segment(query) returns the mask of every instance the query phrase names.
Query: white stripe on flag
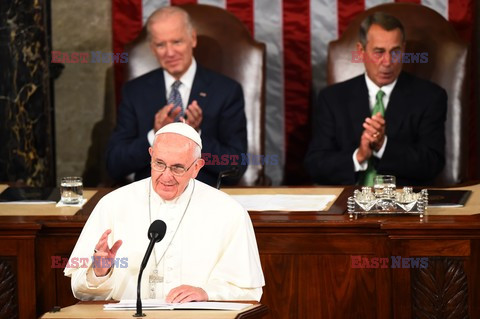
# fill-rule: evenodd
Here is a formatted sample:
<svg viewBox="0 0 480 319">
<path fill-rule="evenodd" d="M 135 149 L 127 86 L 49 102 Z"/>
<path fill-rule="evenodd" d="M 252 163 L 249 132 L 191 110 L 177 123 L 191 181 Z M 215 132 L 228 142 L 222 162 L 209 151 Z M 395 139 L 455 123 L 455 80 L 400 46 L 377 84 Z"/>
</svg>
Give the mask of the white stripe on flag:
<svg viewBox="0 0 480 319">
<path fill-rule="evenodd" d="M 145 25 L 146 21 L 151 14 L 152 13 L 158 8 L 165 6 L 169 6 L 171 1 L 167 0 L 142 0 L 142 11 L 143 25 Z"/>
<path fill-rule="evenodd" d="M 365 0 L 365 10 L 369 9 L 378 5 L 384 4 L 387 3 L 392 3 L 395 1 L 393 0 Z"/>
<path fill-rule="evenodd" d="M 313 102 L 315 105 L 316 97 L 320 89 L 326 87 L 326 68 L 328 45 L 329 42 L 338 38 L 338 29 L 337 6 L 335 1 L 325 0 L 310 0 L 311 42 L 311 58 L 313 86 Z"/>
<path fill-rule="evenodd" d="M 426 6 L 436 11 L 440 14 L 446 19 L 448 20 L 448 0 L 423 0 L 421 1 L 422 5 Z"/>
<path fill-rule="evenodd" d="M 266 126 L 266 155 L 277 155 L 279 159 L 279 165 L 266 165 L 265 169 L 267 175 L 271 178 L 274 185 L 279 185 L 283 178 L 283 169 L 285 161 L 285 153 L 284 94 L 283 51 L 282 1 L 278 0 L 256 0 L 254 3 L 254 27 L 256 40 L 265 43 L 267 47 L 266 86 L 266 110 L 265 114 Z"/>
<path fill-rule="evenodd" d="M 203 4 L 210 5 L 218 7 L 225 9 L 226 7 L 226 0 L 198 0 L 198 4 Z"/>
</svg>

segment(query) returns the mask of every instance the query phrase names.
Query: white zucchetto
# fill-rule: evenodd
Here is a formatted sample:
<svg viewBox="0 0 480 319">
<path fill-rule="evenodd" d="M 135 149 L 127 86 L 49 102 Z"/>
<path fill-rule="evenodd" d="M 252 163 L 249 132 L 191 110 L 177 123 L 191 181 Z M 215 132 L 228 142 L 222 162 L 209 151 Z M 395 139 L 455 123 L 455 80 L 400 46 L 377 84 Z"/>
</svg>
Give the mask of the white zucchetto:
<svg viewBox="0 0 480 319">
<path fill-rule="evenodd" d="M 202 148 L 202 143 L 201 138 L 197 131 L 194 128 L 187 124 L 180 122 L 174 122 L 176 123 L 171 123 L 166 125 L 160 129 L 155 133 L 155 136 L 165 133 L 173 133 L 178 134 L 184 136 L 188 138 L 194 142 Z"/>
</svg>

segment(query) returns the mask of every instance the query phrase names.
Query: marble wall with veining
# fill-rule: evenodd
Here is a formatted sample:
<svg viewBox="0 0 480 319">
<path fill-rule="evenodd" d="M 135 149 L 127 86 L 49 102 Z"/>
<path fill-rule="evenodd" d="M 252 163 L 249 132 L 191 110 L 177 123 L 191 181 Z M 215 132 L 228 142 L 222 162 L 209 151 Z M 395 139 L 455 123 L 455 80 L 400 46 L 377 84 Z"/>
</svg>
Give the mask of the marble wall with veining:
<svg viewBox="0 0 480 319">
<path fill-rule="evenodd" d="M 54 52 L 61 52 L 64 66 L 61 75 L 54 81 L 55 103 L 56 158 L 57 182 L 60 177 L 73 175 L 84 176 L 84 183 L 89 186 L 94 186 L 106 179 L 105 170 L 104 150 L 106 142 L 110 134 L 115 119 L 113 96 L 113 72 L 111 63 L 95 62 L 92 58 L 92 51 L 105 53 L 112 52 L 111 1 L 87 0 L 51 0 L 52 28 L 52 47 Z M 82 54 L 88 56 L 86 63 L 82 63 L 81 58 L 76 62 L 71 58 Z"/>
<path fill-rule="evenodd" d="M 48 60 L 48 52 L 46 22 L 46 8 L 45 1 L 39 0 L 12 0 L 0 2 L 0 181 L 6 181 L 22 183 L 33 186 L 50 185 L 54 183 L 54 169 L 52 125 Z"/>
</svg>

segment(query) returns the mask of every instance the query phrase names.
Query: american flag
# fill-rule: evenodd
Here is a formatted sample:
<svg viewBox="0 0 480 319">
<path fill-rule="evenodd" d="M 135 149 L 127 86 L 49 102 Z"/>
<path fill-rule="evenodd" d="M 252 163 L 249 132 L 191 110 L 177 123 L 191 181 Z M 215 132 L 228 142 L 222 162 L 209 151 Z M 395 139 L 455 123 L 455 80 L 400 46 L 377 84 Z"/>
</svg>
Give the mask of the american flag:
<svg viewBox="0 0 480 319">
<path fill-rule="evenodd" d="M 267 47 L 266 104 L 266 155 L 277 155 L 280 160 L 280 165 L 266 167 L 267 174 L 271 177 L 274 184 L 293 184 L 304 181 L 298 179 L 310 133 L 309 122 L 312 103 L 318 91 L 326 85 L 326 60 L 328 43 L 338 38 L 346 28 L 351 19 L 361 12 L 374 6 L 394 1 L 375 0 L 231 0 L 112 0 L 113 18 L 113 40 L 114 52 L 123 52 L 124 45 L 136 38 L 149 15 L 158 7 L 191 3 L 206 4 L 224 8 L 238 17 L 246 26 L 256 40 L 265 43 Z M 473 38 L 474 0 L 415 0 L 402 2 L 413 2 L 432 8 L 450 21 L 465 42 L 471 43 Z M 116 87 L 118 93 L 123 82 L 122 65 L 117 64 L 115 69 L 116 73 Z"/>
</svg>

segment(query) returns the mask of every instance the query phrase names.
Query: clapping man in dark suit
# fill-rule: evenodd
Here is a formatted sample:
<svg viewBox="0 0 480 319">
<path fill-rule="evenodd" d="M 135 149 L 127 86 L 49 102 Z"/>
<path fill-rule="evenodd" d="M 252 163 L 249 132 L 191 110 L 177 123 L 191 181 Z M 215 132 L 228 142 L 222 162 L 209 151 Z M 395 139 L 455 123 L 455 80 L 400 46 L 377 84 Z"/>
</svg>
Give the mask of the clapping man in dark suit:
<svg viewBox="0 0 480 319">
<path fill-rule="evenodd" d="M 146 25 L 151 48 L 160 64 L 160 68 L 130 81 L 125 84 L 122 94 L 122 102 L 118 109 L 117 124 L 107 147 L 107 170 L 114 179 L 121 179 L 134 172 L 136 181 L 150 176 L 150 160 L 148 149 L 153 143 L 154 133 L 167 124 L 178 121 L 184 121 L 200 133 L 204 144 L 203 153 L 229 159 L 228 163 L 212 163 L 221 165 L 206 165 L 196 178 L 210 185 L 215 185 L 219 173 L 231 168 L 230 164 L 240 164 L 241 153 L 247 153 L 247 138 L 243 91 L 240 85 L 233 80 L 217 73 L 206 69 L 197 64 L 192 54 L 197 42 L 196 33 L 188 15 L 183 9 L 176 7 L 165 7 L 155 11 L 149 18 Z M 231 184 L 237 183 L 247 166 L 241 165 L 237 176 L 224 181 Z"/>
<path fill-rule="evenodd" d="M 376 174 L 386 174 L 395 175 L 399 185 L 427 185 L 436 177 L 443 168 L 445 160 L 444 156 L 445 140 L 444 126 L 447 108 L 447 96 L 445 90 L 434 84 L 402 71 L 401 57 L 405 47 L 405 35 L 402 23 L 392 16 L 379 12 L 368 17 L 362 22 L 357 47 L 363 59 L 366 73 L 341 83 L 330 86 L 320 92 L 313 116 L 313 136 L 305 160 L 305 165 L 314 182 L 320 184 L 356 184 L 371 185 Z"/>
</svg>

